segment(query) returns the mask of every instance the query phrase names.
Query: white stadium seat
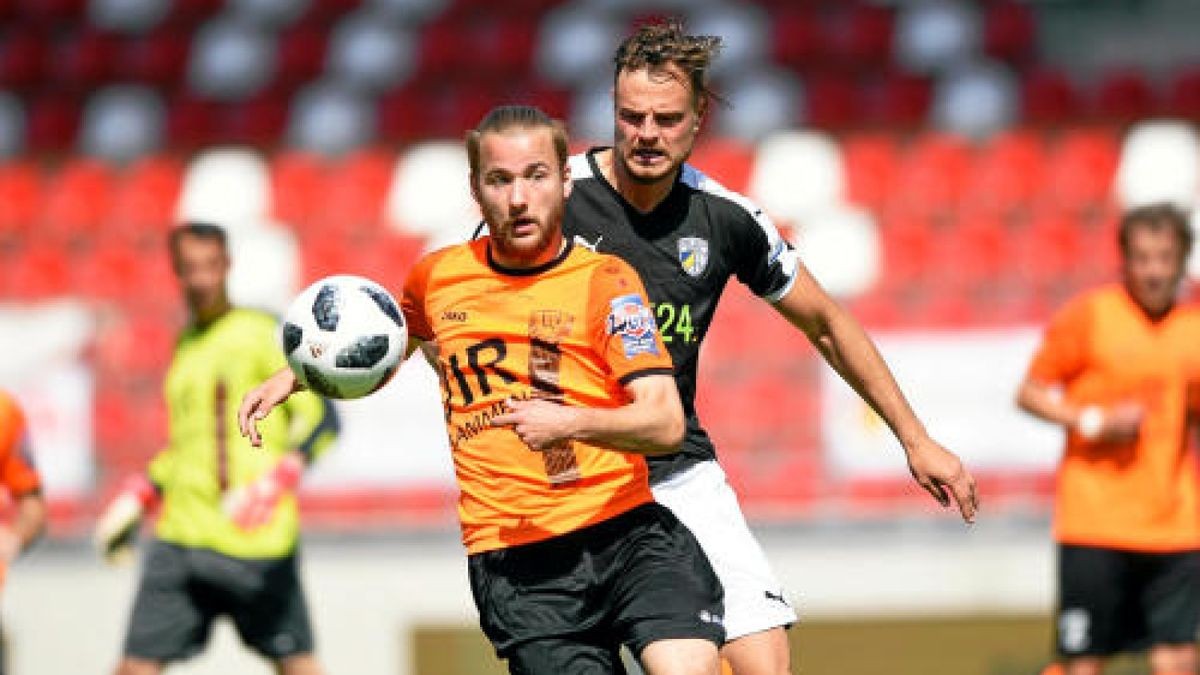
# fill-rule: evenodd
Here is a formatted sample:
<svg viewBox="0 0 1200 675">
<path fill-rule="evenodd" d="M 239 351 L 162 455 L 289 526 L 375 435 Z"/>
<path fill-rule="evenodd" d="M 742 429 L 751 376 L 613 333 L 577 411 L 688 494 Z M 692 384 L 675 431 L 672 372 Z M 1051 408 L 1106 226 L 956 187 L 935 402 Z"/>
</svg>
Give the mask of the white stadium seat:
<svg viewBox="0 0 1200 675">
<path fill-rule="evenodd" d="M 288 131 L 288 142 L 295 147 L 327 155 L 338 155 L 362 146 L 373 139 L 377 122 L 375 106 L 361 95 L 339 84 L 329 84 L 317 83 L 306 88 L 298 95 L 291 109 Z"/>
<path fill-rule="evenodd" d="M 965 3 L 948 0 L 932 0 L 925 2 L 901 3 L 895 27 L 894 46 L 898 62 L 907 70 L 922 73 L 935 72 L 973 57 L 979 53 L 982 39 L 982 19 L 978 9 Z"/>
<path fill-rule="evenodd" d="M 1156 202 L 1168 201 L 1187 209 L 1195 205 L 1200 182 L 1200 149 L 1196 132 L 1188 124 L 1165 121 L 1142 123 L 1133 128 L 1124 139 L 1114 184 L 1117 200 L 1125 209 Z"/>
<path fill-rule="evenodd" d="M 612 144 L 614 123 L 613 84 L 611 76 L 603 76 L 578 88 L 571 105 L 571 115 L 568 121 L 572 140 L 593 143 Z"/>
<path fill-rule="evenodd" d="M 182 221 L 204 221 L 217 223 L 231 230 L 256 227 L 267 219 L 270 203 L 270 185 L 267 167 L 263 159 L 258 153 L 243 149 L 222 148 L 204 152 L 193 159 L 186 169 L 177 210 L 177 220 Z"/>
<path fill-rule="evenodd" d="M 394 87 L 408 78 L 416 67 L 416 49 L 414 37 L 405 29 L 383 15 L 370 10 L 360 10 L 340 20 L 334 29 L 328 52 L 326 69 L 330 76 L 361 91 L 378 92 Z"/>
<path fill-rule="evenodd" d="M 225 18 L 219 18 L 209 22 L 198 31 L 192 45 L 188 67 L 189 88 L 205 97 L 225 101 L 243 100 L 262 90 L 274 76 L 276 64 L 276 47 L 274 39 L 265 31 L 246 22 Z"/>
<path fill-rule="evenodd" d="M 815 132 L 785 131 L 769 136 L 759 144 L 749 182 L 748 195 L 775 218 L 785 220 L 803 220 L 809 213 L 824 211 L 843 204 L 845 195 L 845 173 L 840 148 L 827 134 Z"/>
<path fill-rule="evenodd" d="M 87 102 L 80 139 L 80 145 L 84 152 L 110 161 L 125 162 L 158 150 L 164 141 L 165 113 L 159 95 L 150 88 L 130 85 L 117 85 L 102 89 L 92 95 Z"/>
<path fill-rule="evenodd" d="M 26 123 L 24 110 L 18 97 L 8 92 L 0 91 L 0 158 L 8 158 L 18 155 L 23 147 Z"/>
<path fill-rule="evenodd" d="M 715 35 L 722 38 L 722 47 L 720 55 L 713 63 L 710 74 L 715 80 L 725 80 L 731 77 L 738 78 L 763 66 L 768 60 L 768 40 L 764 37 L 769 34 L 767 17 L 761 8 L 743 4 L 713 3 L 694 8 L 689 17 L 687 28 L 690 33 L 700 35 Z"/>
<path fill-rule="evenodd" d="M 281 315 L 297 290 L 300 276 L 299 247 L 291 231 L 282 227 L 264 224 L 259 227 L 244 229 L 235 229 L 230 232 L 230 249 L 232 264 L 228 281 L 228 287 L 231 301 L 240 306 L 255 307 Z"/>
<path fill-rule="evenodd" d="M 724 88 L 723 93 L 731 103 L 730 108 L 719 108 L 714 111 L 721 134 L 749 142 L 755 142 L 774 132 L 794 127 L 802 109 L 803 89 L 796 77 L 782 70 L 761 68 L 752 69 L 749 74 L 735 79 Z"/>
<path fill-rule="evenodd" d="M 461 144 L 454 142 L 429 142 L 414 147 L 398 159 L 384 207 L 385 219 L 388 226 L 399 231 L 426 236 L 430 249 L 469 239 L 480 217 L 470 193 L 466 152 Z"/>
<path fill-rule="evenodd" d="M 934 124 L 942 129 L 971 138 L 985 138 L 1014 124 L 1018 113 L 1017 86 L 1014 76 L 1007 68 L 997 63 L 973 62 L 956 66 L 939 80 L 931 111 Z"/>
<path fill-rule="evenodd" d="M 573 85 L 601 74 L 607 74 L 611 82 L 613 49 L 620 43 L 623 27 L 615 20 L 606 14 L 590 11 L 585 7 L 568 4 L 550 13 L 541 21 L 535 59 L 538 72 L 550 81 L 562 85 Z"/>
<path fill-rule="evenodd" d="M 287 26 L 303 15 L 313 0 L 228 0 L 227 7 L 241 18 L 246 20 L 257 26 L 273 29 L 277 29 Z"/>
<path fill-rule="evenodd" d="M 142 34 L 157 26 L 166 16 L 172 5 L 171 0 L 89 0 L 87 9 L 89 22 L 99 28 L 121 34 Z"/>
<path fill-rule="evenodd" d="M 842 298 L 854 297 L 870 289 L 880 277 L 882 254 L 878 231 L 873 219 L 866 211 L 853 207 L 846 206 L 812 213 L 794 224 L 792 239 L 805 265 L 821 285 L 832 295 Z"/>
</svg>

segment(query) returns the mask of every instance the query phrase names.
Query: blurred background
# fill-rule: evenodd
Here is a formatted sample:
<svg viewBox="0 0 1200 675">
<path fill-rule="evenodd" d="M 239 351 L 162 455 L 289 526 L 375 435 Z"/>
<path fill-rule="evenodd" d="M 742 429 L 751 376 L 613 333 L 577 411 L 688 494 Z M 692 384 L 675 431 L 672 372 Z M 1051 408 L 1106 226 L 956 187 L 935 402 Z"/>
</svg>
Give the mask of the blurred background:
<svg viewBox="0 0 1200 675">
<path fill-rule="evenodd" d="M 980 482 L 985 515 L 969 529 L 908 482 L 900 451 L 885 428 L 829 370 L 799 334 L 741 287 L 730 288 L 707 341 L 698 395 L 702 417 L 804 624 L 790 633 L 799 673 L 1035 673 L 1051 652 L 1052 558 L 1048 515 L 1061 434 L 1015 412 L 1012 400 L 1045 320 L 1070 294 L 1116 278 L 1115 217 L 1126 207 L 1166 199 L 1191 210 L 1200 191 L 1200 41 L 1200 4 L 1192 0 L 635 0 L 0 0 L 0 382 L 26 404 L 52 510 L 50 538 L 14 568 L 2 600 L 11 671 L 18 675 L 105 672 L 116 662 L 135 571 L 104 569 L 87 542 L 93 519 L 122 476 L 140 470 L 165 439 L 161 380 L 184 314 L 163 246 L 166 229 L 184 219 L 225 224 L 234 238 L 234 301 L 278 311 L 306 283 L 336 271 L 369 275 L 396 291 L 421 252 L 468 236 L 476 221 L 459 140 L 492 105 L 530 102 L 567 121 L 577 150 L 611 139 L 611 52 L 629 28 L 647 17 L 681 16 L 691 32 L 722 35 L 727 47 L 711 74 L 727 105 L 714 109 L 692 163 L 763 205 L 799 249 L 815 275 L 865 322 L 933 434 L 964 457 Z M 320 653 L 330 673 L 453 675 L 501 672 L 475 626 L 453 508 L 455 497 L 434 375 L 424 364 L 411 364 L 378 396 L 341 405 L 346 429 L 338 445 L 305 480 L 306 570 Z M 267 673 L 224 629 L 209 653 L 178 673 Z"/>
</svg>

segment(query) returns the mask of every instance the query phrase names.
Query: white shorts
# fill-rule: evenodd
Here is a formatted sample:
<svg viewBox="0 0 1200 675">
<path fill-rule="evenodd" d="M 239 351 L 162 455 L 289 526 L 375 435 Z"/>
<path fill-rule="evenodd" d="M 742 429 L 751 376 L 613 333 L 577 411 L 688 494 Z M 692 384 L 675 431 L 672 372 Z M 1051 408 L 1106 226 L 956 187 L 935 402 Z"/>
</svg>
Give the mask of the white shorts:
<svg viewBox="0 0 1200 675">
<path fill-rule="evenodd" d="M 740 509 L 735 492 L 728 483 L 724 471 L 714 460 L 695 465 L 652 487 L 656 500 L 669 508 L 692 532 L 705 552 L 724 587 L 725 625 L 728 641 L 754 633 L 795 623 L 798 616 L 787 600 L 781 585 L 770 568 L 763 551 L 751 532 Z"/>
</svg>

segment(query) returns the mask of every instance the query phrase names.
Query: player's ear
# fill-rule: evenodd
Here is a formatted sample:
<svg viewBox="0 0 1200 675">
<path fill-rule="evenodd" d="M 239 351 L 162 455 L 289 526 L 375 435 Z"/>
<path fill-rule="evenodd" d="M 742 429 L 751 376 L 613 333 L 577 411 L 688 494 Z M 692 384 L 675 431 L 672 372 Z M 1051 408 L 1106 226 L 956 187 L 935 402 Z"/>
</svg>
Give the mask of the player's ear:
<svg viewBox="0 0 1200 675">
<path fill-rule="evenodd" d="M 469 185 L 471 194 L 475 202 L 482 207 L 481 197 L 478 185 L 478 181 L 479 175 L 475 172 L 469 172 Z"/>
<path fill-rule="evenodd" d="M 563 185 L 563 196 L 564 200 L 570 197 L 573 185 L 571 178 L 569 163 L 564 163 L 562 167 Z"/>
</svg>

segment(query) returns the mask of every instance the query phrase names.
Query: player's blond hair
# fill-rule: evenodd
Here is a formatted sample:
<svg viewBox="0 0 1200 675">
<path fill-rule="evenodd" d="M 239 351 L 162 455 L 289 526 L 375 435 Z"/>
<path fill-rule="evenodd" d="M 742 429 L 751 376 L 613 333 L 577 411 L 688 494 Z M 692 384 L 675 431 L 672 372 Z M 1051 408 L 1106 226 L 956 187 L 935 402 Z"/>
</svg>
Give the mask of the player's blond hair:
<svg viewBox="0 0 1200 675">
<path fill-rule="evenodd" d="M 675 76 L 667 67 L 673 65 L 686 75 L 696 110 L 701 111 L 706 108 L 710 100 L 720 100 L 709 84 L 708 69 L 722 48 L 722 40 L 720 36 L 686 34 L 681 21 L 676 18 L 642 24 L 619 45 L 614 56 L 614 82 L 622 72 L 643 70 Z"/>
<path fill-rule="evenodd" d="M 494 108 L 485 115 L 474 129 L 467 132 L 465 141 L 472 181 L 480 170 L 480 145 L 482 136 L 487 133 L 500 133 L 512 129 L 537 129 L 544 128 L 550 130 L 560 170 L 565 167 L 569 154 L 567 133 L 564 125 L 534 106 L 516 105 L 505 105 Z"/>
</svg>

